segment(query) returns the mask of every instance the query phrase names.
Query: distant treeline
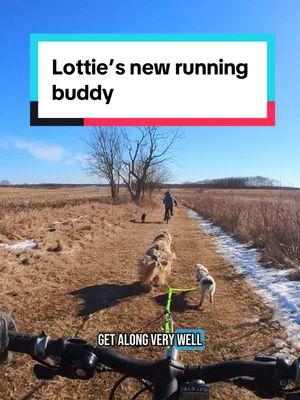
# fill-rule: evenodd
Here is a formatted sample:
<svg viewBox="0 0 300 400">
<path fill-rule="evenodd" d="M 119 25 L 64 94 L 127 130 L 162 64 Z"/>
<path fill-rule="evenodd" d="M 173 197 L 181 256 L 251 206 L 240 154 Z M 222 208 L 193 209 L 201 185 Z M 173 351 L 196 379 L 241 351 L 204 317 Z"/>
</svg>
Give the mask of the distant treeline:
<svg viewBox="0 0 300 400">
<path fill-rule="evenodd" d="M 297 189 L 291 187 L 281 186 L 281 183 L 277 180 L 271 178 L 260 176 L 252 176 L 248 177 L 229 177 L 214 179 L 208 179 L 200 181 L 194 182 L 187 182 L 180 184 L 173 184 L 165 185 L 162 187 L 177 188 L 216 188 L 220 189 L 224 188 L 231 189 L 258 189 L 256 188 L 266 189 L 270 188 L 275 189 Z"/>
<path fill-rule="evenodd" d="M 51 183 L 31 184 L 4 184 L 0 182 L 0 186 L 6 187 L 21 188 L 47 188 L 51 189 L 62 188 L 71 188 L 90 187 L 107 187 L 110 185 L 106 184 L 61 184 Z"/>
<path fill-rule="evenodd" d="M 271 178 L 260 176 L 252 176 L 248 177 L 229 177 L 214 179 L 208 179 L 195 182 L 191 182 L 163 184 L 159 185 L 159 188 L 163 189 L 168 188 L 209 188 L 246 189 L 258 189 L 256 188 L 266 189 L 270 188 L 275 189 L 298 189 L 292 187 L 282 186 L 279 181 Z M 30 184 L 18 184 L 14 185 L 0 180 L 0 186 L 20 188 L 47 188 L 51 189 L 60 188 L 69 188 L 92 187 L 106 188 L 110 186 L 107 184 L 60 184 L 52 183 Z M 120 187 L 125 187 L 125 185 L 121 183 Z"/>
<path fill-rule="evenodd" d="M 192 185 L 197 187 L 201 187 L 226 188 L 249 188 L 253 187 L 257 188 L 262 187 L 272 187 L 270 188 L 282 187 L 279 181 L 267 177 L 259 176 L 252 176 L 250 177 L 227 177 L 215 179 L 208 179 L 196 182 L 187 182 L 182 185 Z"/>
<path fill-rule="evenodd" d="M 239 188 L 240 187 L 244 188 L 247 187 L 277 187 L 281 186 L 279 181 L 271 178 L 260 176 L 252 176 L 248 177 L 231 177 L 221 178 L 209 180 L 209 179 L 201 181 L 198 183 L 210 186 L 229 187 Z"/>
</svg>

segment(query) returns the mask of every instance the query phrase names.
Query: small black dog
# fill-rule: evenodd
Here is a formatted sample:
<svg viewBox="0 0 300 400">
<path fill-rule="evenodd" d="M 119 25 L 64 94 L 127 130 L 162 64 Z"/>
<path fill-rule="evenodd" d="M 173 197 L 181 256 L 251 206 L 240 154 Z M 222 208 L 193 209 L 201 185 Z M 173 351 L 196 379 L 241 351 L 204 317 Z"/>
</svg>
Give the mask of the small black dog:
<svg viewBox="0 0 300 400">
<path fill-rule="evenodd" d="M 141 216 L 141 222 L 144 223 L 146 218 L 146 214 L 144 212 Z"/>
</svg>

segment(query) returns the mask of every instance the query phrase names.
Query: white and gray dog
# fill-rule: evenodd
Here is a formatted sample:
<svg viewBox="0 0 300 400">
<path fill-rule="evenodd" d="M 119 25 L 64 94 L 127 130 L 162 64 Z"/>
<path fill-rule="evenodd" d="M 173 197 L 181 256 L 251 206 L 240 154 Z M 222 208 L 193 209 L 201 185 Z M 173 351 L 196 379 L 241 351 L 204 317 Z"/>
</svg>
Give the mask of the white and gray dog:
<svg viewBox="0 0 300 400">
<path fill-rule="evenodd" d="M 205 294 L 207 291 L 210 295 L 210 302 L 213 303 L 213 298 L 216 287 L 216 284 L 213 278 L 209 273 L 208 269 L 201 264 L 197 264 L 195 265 L 196 269 L 196 280 L 199 287 L 200 295 L 200 299 L 199 308 L 201 307 L 204 299 Z"/>
</svg>

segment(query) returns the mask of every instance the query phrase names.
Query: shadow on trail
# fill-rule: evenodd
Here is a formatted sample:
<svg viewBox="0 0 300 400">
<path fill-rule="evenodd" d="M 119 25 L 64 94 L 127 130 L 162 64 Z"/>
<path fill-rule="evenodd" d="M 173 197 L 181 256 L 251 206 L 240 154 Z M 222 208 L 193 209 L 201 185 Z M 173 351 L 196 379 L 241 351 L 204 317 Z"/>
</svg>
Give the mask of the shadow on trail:
<svg viewBox="0 0 300 400">
<path fill-rule="evenodd" d="M 89 286 L 69 293 L 75 297 L 83 300 L 84 302 L 83 306 L 77 315 L 82 316 L 87 316 L 94 313 L 104 309 L 109 308 L 113 306 L 118 304 L 121 300 L 140 295 L 145 292 L 141 286 L 138 281 L 130 284 L 106 284 Z"/>
<path fill-rule="evenodd" d="M 129 221 L 129 222 L 137 224 L 162 224 L 165 222 L 161 221 L 144 221 L 146 222 L 137 221 L 133 219 Z"/>
<path fill-rule="evenodd" d="M 171 308 L 171 312 L 175 312 L 182 313 L 188 310 L 199 310 L 198 305 L 199 304 L 189 304 L 187 298 L 186 299 L 187 292 L 180 292 L 182 293 L 177 293 L 173 295 L 172 299 Z M 162 306 L 165 307 L 167 302 L 167 294 L 162 294 L 164 295 L 159 295 L 154 298 L 157 303 Z"/>
</svg>

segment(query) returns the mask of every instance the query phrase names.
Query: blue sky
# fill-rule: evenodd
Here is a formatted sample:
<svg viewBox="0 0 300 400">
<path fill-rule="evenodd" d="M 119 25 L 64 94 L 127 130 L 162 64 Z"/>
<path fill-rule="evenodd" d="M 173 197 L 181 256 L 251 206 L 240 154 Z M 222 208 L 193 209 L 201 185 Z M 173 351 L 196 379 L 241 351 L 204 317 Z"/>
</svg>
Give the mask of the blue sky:
<svg viewBox="0 0 300 400">
<path fill-rule="evenodd" d="M 0 35 L 1 51 L 0 74 L 1 91 L 0 104 L 0 179 L 9 179 L 12 183 L 69 182 L 81 183 L 91 181 L 82 171 L 79 160 L 86 153 L 83 138 L 87 137 L 89 129 L 81 127 L 29 127 L 29 33 L 94 32 L 149 33 L 274 33 L 276 40 L 276 87 L 277 127 L 206 127 L 184 128 L 185 138 L 177 152 L 178 166 L 174 167 L 174 181 L 195 180 L 225 176 L 262 175 L 273 177 L 288 185 L 300 186 L 300 87 L 299 83 L 300 61 L 300 0 L 248 0 L 244 1 L 222 0 L 125 0 L 112 1 L 94 0 L 59 0 L 0 0 Z"/>
</svg>

